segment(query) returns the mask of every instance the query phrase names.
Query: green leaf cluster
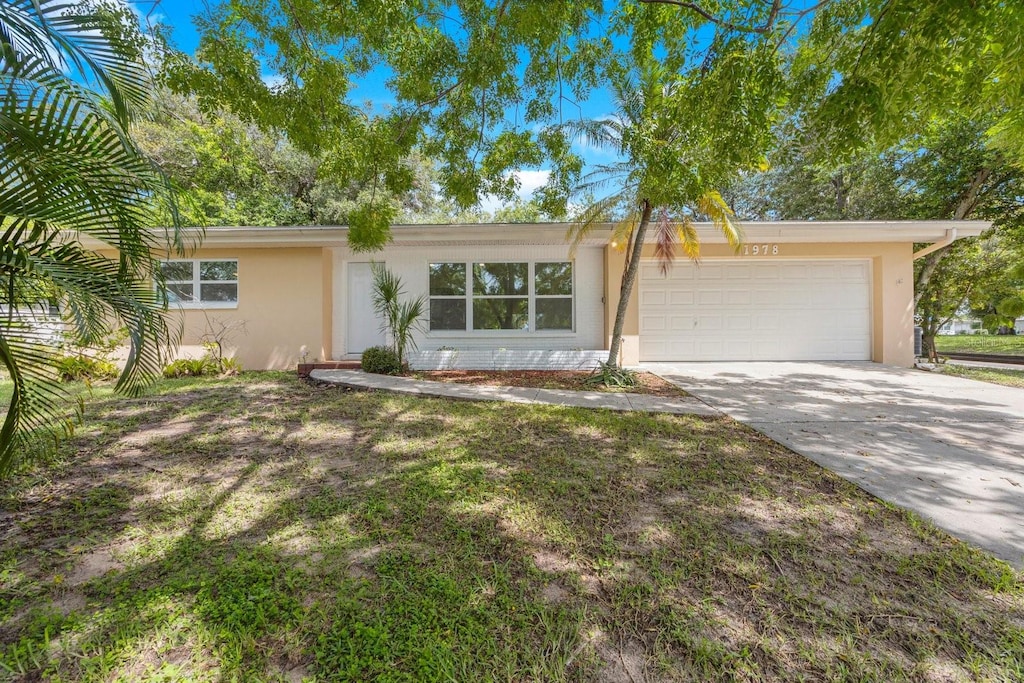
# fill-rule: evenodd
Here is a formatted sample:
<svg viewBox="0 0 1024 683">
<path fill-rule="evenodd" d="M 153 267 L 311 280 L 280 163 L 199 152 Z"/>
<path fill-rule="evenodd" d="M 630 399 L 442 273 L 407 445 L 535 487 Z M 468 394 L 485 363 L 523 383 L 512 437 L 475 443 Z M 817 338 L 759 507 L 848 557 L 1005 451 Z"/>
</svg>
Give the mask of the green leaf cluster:
<svg viewBox="0 0 1024 683">
<path fill-rule="evenodd" d="M 166 303 L 161 289 L 153 287 L 157 254 L 183 250 L 184 244 L 175 230 L 153 232 L 153 204 L 164 202 L 168 216 L 175 214 L 167 182 L 129 138 L 128 129 L 148 107 L 149 81 L 143 62 L 144 42 L 131 11 L 121 3 L 96 0 L 74 7 L 55 1 L 17 0 L 0 4 L 0 142 L 0 309 L 0 361 L 15 385 L 0 436 L 0 474 L 7 473 L 35 436 L 59 435 L 70 430 L 57 365 L 59 350 L 22 311 L 46 309 L 54 303 L 64 315 L 65 334 L 88 347 L 122 326 L 128 328 L 130 351 L 115 388 L 135 394 L 160 371 L 162 347 L 175 342 L 175 330 L 165 315 Z M 89 237 L 107 253 L 82 246 L 78 236 Z"/>
<path fill-rule="evenodd" d="M 798 106 L 807 124 L 817 130 L 831 157 L 839 159 L 867 146 L 886 147 L 899 142 L 908 132 L 956 110 L 975 120 L 989 120 L 987 134 L 991 143 L 1017 161 L 1024 160 L 1024 115 L 1021 108 L 1024 98 L 1024 4 L 999 0 L 835 0 L 822 4 L 795 54 L 791 72 Z"/>
<path fill-rule="evenodd" d="M 226 111 L 203 112 L 195 98 L 186 98 L 163 90 L 158 92 L 151 117 L 136 124 L 132 130 L 140 148 L 169 177 L 177 193 L 181 224 L 200 227 L 224 225 L 262 226 L 316 224 L 347 224 L 360 219 L 359 210 L 373 194 L 373 187 L 354 182 L 344 186 L 333 179 L 333 166 L 345 166 L 345 158 L 331 157 L 316 158 L 296 148 L 281 132 L 264 130 Z M 407 220 L 436 209 L 433 165 L 418 154 L 398 160 L 405 190 L 401 193 L 379 192 L 376 204 L 392 220 Z M 169 221 L 170 217 L 163 214 L 161 220 Z"/>
</svg>

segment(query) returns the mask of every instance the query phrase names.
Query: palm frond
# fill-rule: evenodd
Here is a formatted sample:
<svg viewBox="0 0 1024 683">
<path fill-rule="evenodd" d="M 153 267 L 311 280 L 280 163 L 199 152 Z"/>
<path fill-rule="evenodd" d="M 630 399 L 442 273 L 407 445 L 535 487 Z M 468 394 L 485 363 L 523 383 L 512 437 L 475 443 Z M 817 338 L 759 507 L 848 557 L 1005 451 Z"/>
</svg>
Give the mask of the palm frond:
<svg viewBox="0 0 1024 683">
<path fill-rule="evenodd" d="M 567 231 L 566 238 L 570 245 L 570 255 L 574 256 L 579 246 L 607 216 L 610 211 L 621 202 L 621 196 L 614 194 L 593 202 L 586 207 L 569 227 Z"/>
<path fill-rule="evenodd" d="M 611 237 L 612 241 L 616 248 L 623 252 L 627 251 L 632 242 L 632 237 L 637 227 L 639 220 L 639 212 L 633 210 L 624 218 L 616 222 L 613 227 Z"/>
<path fill-rule="evenodd" d="M 658 219 L 655 226 L 654 254 L 660 271 L 663 276 L 667 274 L 675 259 L 679 234 L 677 229 L 670 220 L 667 210 L 661 208 L 658 213 Z"/>
<path fill-rule="evenodd" d="M 138 35 L 123 31 L 129 10 L 125 5 L 113 2 L 94 3 L 88 7 L 64 1 L 28 0 L 9 0 L 0 4 L 0 42 L 10 45 L 21 58 L 0 57 L 0 70 L 29 56 L 42 59 L 49 70 L 70 76 L 70 80 L 98 84 L 109 98 L 112 110 L 123 127 L 148 105 L 150 88 L 148 73 L 138 54 L 139 46 L 130 42 L 130 38 Z"/>
<path fill-rule="evenodd" d="M 163 350 L 174 346 L 181 332 L 169 321 L 156 256 L 160 252 L 184 253 L 186 245 L 176 224 L 163 233 L 153 231 L 153 207 L 161 201 L 174 208 L 168 180 L 135 148 L 127 127 L 148 101 L 150 88 L 139 50 L 138 33 L 122 23 L 130 14 L 125 6 L 116 2 L 81 5 L 49 0 L 10 0 L 0 3 L 0 226 L 0 282 L 5 283 L 0 298 L 9 311 L 37 304 L 41 296 L 60 304 L 68 336 L 88 343 L 123 325 L 128 329 L 130 349 L 116 390 L 136 394 L 162 370 Z M 14 394 L 0 433 L 0 475 L 9 472 L 31 441 L 42 433 L 57 437 L 70 429 L 67 399 L 54 368 L 58 350 L 31 325 L 10 314 L 0 324 L 0 360 L 14 382 Z M 77 238 L 86 233 L 118 253 L 115 260 L 82 246 Z"/>
<path fill-rule="evenodd" d="M 615 119 L 580 119 L 567 121 L 560 125 L 573 139 L 581 139 L 589 145 L 600 148 L 610 149 L 618 153 L 622 152 L 622 124 Z"/>
<path fill-rule="evenodd" d="M 739 250 L 744 238 L 741 225 L 735 219 L 735 214 L 718 191 L 709 191 L 700 197 L 697 202 L 698 211 L 706 216 L 720 231 L 735 251 Z"/>
<path fill-rule="evenodd" d="M 687 257 L 695 263 L 699 263 L 700 257 L 700 241 L 692 221 L 689 217 L 684 217 L 682 221 L 677 225 L 677 235 L 679 243 Z"/>
</svg>

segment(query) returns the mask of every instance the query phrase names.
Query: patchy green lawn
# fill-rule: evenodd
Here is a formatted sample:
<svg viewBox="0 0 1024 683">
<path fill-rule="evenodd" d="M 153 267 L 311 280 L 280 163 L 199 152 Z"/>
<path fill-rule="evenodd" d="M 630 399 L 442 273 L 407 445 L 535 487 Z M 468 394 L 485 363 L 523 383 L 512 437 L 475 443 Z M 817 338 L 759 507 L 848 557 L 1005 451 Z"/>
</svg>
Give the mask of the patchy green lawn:
<svg viewBox="0 0 1024 683">
<path fill-rule="evenodd" d="M 163 382 L 151 396 L 133 400 L 99 398 L 90 403 L 86 424 L 50 469 L 20 476 L 0 493 L 0 661 L 3 669 L 33 680 L 523 681 L 1020 680 L 1024 677 L 1024 586 L 1021 575 L 726 418 L 698 418 L 412 398 L 315 386 L 283 374 L 251 374 L 231 379 Z"/>
<path fill-rule="evenodd" d="M 1017 355 L 1024 355 L 1024 335 L 939 335 L 935 340 L 937 351 L 941 353 L 961 352 L 968 353 L 983 353 Z"/>
<path fill-rule="evenodd" d="M 1024 388 L 1024 370 L 1015 370 L 996 368 L 969 367 L 946 362 L 940 370 L 945 374 L 994 383 L 1007 386 Z"/>
</svg>

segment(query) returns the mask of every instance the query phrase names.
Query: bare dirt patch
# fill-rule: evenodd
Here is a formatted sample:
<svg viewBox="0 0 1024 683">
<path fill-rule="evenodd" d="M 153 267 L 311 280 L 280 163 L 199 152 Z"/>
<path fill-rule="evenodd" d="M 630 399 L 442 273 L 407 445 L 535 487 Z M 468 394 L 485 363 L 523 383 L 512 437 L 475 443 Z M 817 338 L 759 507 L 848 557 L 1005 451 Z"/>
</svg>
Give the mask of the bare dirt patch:
<svg viewBox="0 0 1024 683">
<path fill-rule="evenodd" d="M 672 398 L 686 397 L 688 393 L 653 373 L 641 372 L 637 374 L 638 382 L 636 386 L 626 387 L 616 387 L 592 386 L 585 383 L 591 373 L 583 371 L 496 371 L 474 370 L 450 370 L 448 371 L 425 371 L 414 373 L 414 377 L 419 379 L 468 385 L 487 386 L 504 386 L 532 388 L 642 394 Z"/>
</svg>

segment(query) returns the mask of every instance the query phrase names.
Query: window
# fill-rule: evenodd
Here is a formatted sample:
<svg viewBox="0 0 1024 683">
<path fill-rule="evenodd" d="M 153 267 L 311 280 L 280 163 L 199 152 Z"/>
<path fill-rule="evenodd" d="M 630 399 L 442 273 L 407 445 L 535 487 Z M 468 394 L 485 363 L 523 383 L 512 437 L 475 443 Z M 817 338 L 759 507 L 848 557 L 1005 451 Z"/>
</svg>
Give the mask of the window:
<svg viewBox="0 0 1024 683">
<path fill-rule="evenodd" d="M 169 301 L 186 306 L 234 306 L 238 300 L 237 260 L 203 260 L 196 259 L 166 261 L 161 263 L 161 273 L 165 280 Z"/>
<path fill-rule="evenodd" d="M 482 262 L 478 263 L 434 263 L 429 265 L 430 331 L 469 330 L 571 331 L 573 327 L 573 275 L 571 262 L 530 263 L 524 262 Z"/>
<path fill-rule="evenodd" d="M 504 330 L 529 330 L 528 263 L 473 263 L 473 330 L 493 329 Z"/>
<path fill-rule="evenodd" d="M 573 313 L 572 266 L 567 262 L 536 264 L 535 271 L 536 313 L 536 330 L 563 330 L 572 329 Z"/>
<path fill-rule="evenodd" d="M 430 304 L 429 302 L 430 330 L 466 330 L 466 263 L 440 263 L 430 265 L 429 286 Z"/>
</svg>

